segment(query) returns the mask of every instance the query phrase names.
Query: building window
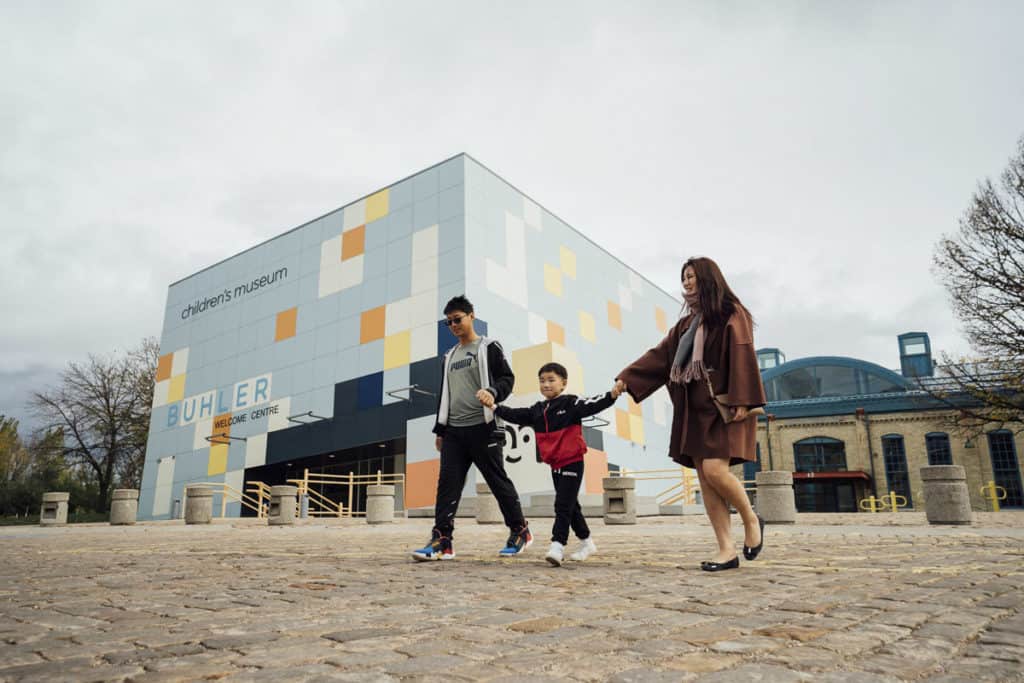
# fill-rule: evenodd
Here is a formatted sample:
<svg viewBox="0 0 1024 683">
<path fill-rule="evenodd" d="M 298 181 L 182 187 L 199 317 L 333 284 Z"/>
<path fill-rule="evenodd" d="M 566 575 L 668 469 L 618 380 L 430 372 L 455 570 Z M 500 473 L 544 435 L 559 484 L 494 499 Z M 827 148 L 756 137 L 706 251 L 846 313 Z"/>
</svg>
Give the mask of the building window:
<svg viewBox="0 0 1024 683">
<path fill-rule="evenodd" d="M 906 499 L 906 509 L 914 507 L 910 488 L 907 462 L 903 436 L 894 434 L 882 436 L 882 447 L 886 474 L 889 490 Z"/>
<path fill-rule="evenodd" d="M 845 445 L 843 441 L 827 437 L 813 437 L 794 442 L 794 454 L 795 472 L 823 472 L 846 471 Z"/>
<path fill-rule="evenodd" d="M 1006 498 L 1000 502 L 1001 507 L 1024 507 L 1024 492 L 1022 488 L 1021 476 L 1012 433 L 1007 430 L 992 431 L 987 435 L 994 480 L 996 485 L 1006 489 Z"/>
<path fill-rule="evenodd" d="M 929 465 L 953 465 L 948 434 L 936 432 L 926 434 L 926 448 Z"/>
</svg>

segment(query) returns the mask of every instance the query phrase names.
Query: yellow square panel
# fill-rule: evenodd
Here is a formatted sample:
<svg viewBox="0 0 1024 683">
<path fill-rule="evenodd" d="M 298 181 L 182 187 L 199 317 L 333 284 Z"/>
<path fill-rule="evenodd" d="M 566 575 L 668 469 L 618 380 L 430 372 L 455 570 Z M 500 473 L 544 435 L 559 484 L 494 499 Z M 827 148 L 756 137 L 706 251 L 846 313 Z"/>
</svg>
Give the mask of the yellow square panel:
<svg viewBox="0 0 1024 683">
<path fill-rule="evenodd" d="M 595 320 L 591 314 L 581 310 L 579 314 L 580 324 L 580 333 L 583 338 L 591 342 L 596 342 Z"/>
<path fill-rule="evenodd" d="M 630 417 L 628 412 L 616 408 L 615 411 L 616 435 L 625 440 L 630 440 Z"/>
<path fill-rule="evenodd" d="M 668 329 L 668 325 L 666 312 L 659 307 L 655 307 L 655 320 L 658 331 L 662 333 L 667 333 Z"/>
<path fill-rule="evenodd" d="M 630 415 L 638 416 L 642 416 L 642 410 L 641 405 L 635 402 L 632 397 L 627 392 L 628 410 Z"/>
<path fill-rule="evenodd" d="M 556 343 L 565 346 L 565 331 L 564 327 L 552 321 L 547 321 L 547 325 L 548 341 Z"/>
<path fill-rule="evenodd" d="M 630 440 L 638 444 L 644 444 L 644 428 L 642 416 L 630 415 L 628 416 L 630 427 Z"/>
<path fill-rule="evenodd" d="M 385 337 L 384 343 L 384 369 L 387 370 L 409 364 L 411 355 L 411 335 L 410 331 L 405 331 Z"/>
<path fill-rule="evenodd" d="M 564 246 L 560 246 L 560 261 L 561 271 L 568 277 L 575 280 L 576 278 L 576 257 L 575 253 Z"/>
<path fill-rule="evenodd" d="M 167 399 L 168 403 L 180 401 L 184 398 L 184 392 L 186 375 L 184 374 L 171 377 L 170 382 Z"/>
<path fill-rule="evenodd" d="M 558 296 L 562 296 L 562 274 L 560 269 L 548 264 L 544 264 L 544 277 L 545 287 L 549 292 Z"/>
<path fill-rule="evenodd" d="M 618 330 L 622 331 L 622 318 L 620 305 L 614 302 L 608 301 L 607 304 L 608 320 L 609 326 Z"/>
<path fill-rule="evenodd" d="M 226 468 L 229 448 L 228 444 L 216 444 L 211 446 L 210 451 L 208 465 L 208 476 L 218 475 L 226 472 Z"/>
<path fill-rule="evenodd" d="M 366 212 L 365 221 L 368 223 L 383 217 L 387 215 L 389 211 L 389 190 L 385 189 L 366 198 Z"/>
</svg>

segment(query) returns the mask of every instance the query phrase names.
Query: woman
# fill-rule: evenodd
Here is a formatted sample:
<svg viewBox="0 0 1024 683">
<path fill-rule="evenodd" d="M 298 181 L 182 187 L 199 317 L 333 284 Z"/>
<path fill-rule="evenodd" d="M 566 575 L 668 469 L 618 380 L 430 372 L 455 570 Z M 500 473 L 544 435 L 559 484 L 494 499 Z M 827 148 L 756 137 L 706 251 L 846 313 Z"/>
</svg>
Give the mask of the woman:
<svg viewBox="0 0 1024 683">
<path fill-rule="evenodd" d="M 617 379 L 638 403 L 666 384 L 674 407 L 669 456 L 679 464 L 697 469 L 705 509 L 716 536 L 718 549 L 712 559 L 701 563 L 704 571 L 720 571 L 739 567 L 739 561 L 731 535 L 730 504 L 741 514 L 745 531 L 744 557 L 753 561 L 762 550 L 764 522 L 753 510 L 740 481 L 729 471 L 729 466 L 756 459 L 756 419 L 749 411 L 764 405 L 766 401 L 753 343 L 751 316 L 727 284 L 718 266 L 710 258 L 690 258 L 683 266 L 681 275 L 686 313 L 661 342 L 621 372 Z M 728 409 L 731 419 L 726 423 L 714 402 L 712 391 Z"/>
</svg>

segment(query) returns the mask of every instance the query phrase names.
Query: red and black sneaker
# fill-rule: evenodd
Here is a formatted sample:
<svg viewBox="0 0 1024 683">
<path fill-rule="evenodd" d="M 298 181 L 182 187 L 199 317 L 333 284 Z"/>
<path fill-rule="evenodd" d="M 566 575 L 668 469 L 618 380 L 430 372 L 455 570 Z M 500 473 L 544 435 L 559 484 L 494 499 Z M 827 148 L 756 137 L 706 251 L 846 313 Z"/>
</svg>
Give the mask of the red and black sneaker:
<svg viewBox="0 0 1024 683">
<path fill-rule="evenodd" d="M 511 557 L 523 553 L 533 542 L 533 536 L 529 529 L 528 525 L 524 524 L 520 529 L 512 531 L 506 543 L 506 546 L 499 551 L 499 556 L 504 557 Z"/>
<path fill-rule="evenodd" d="M 423 548 L 412 551 L 411 556 L 418 561 L 443 560 L 450 560 L 455 558 L 455 555 L 451 538 L 440 534 L 436 529 L 433 530 L 430 542 Z"/>
</svg>

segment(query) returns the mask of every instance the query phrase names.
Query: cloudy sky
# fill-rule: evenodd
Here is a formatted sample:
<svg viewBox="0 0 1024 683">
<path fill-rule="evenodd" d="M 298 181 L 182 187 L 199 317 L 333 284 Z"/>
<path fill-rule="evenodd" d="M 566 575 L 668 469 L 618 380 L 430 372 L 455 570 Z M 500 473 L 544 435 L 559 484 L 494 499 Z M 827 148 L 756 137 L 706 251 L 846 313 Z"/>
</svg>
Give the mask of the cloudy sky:
<svg viewBox="0 0 1024 683">
<path fill-rule="evenodd" d="M 758 318 L 757 345 L 781 347 L 788 356 L 847 355 L 898 367 L 897 333 L 927 330 L 937 350 L 969 352 L 930 266 L 935 241 L 954 230 L 979 179 L 998 176 L 1024 130 L 1024 4 L 1017 2 L 570 3 L 390 2 L 48 2 L 5 0 L 0 12 L 0 413 L 24 418 L 27 392 L 54 379 L 66 362 L 133 346 L 145 335 L 158 336 L 169 283 L 454 154 L 466 151 L 665 289 L 677 294 L 679 263 L 689 255 L 713 256 Z"/>
</svg>

